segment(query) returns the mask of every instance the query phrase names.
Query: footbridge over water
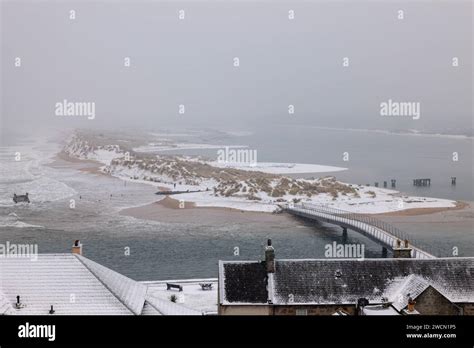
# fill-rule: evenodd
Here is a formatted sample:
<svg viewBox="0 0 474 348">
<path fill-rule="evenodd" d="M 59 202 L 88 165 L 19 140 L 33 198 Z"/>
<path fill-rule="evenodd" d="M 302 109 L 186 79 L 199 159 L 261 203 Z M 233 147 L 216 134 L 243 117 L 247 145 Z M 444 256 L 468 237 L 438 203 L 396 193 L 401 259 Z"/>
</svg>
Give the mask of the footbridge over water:
<svg viewBox="0 0 474 348">
<path fill-rule="evenodd" d="M 291 214 L 309 219 L 337 225 L 342 227 L 345 235 L 347 238 L 347 229 L 353 230 L 382 245 L 385 256 L 388 249 L 395 252 L 409 253 L 408 257 L 424 259 L 432 258 L 436 258 L 432 252 L 428 252 L 425 247 L 421 248 L 419 243 L 405 233 L 393 226 L 385 222 L 366 214 L 354 213 L 321 205 L 305 203 L 292 203 L 281 206 L 283 210 Z"/>
</svg>

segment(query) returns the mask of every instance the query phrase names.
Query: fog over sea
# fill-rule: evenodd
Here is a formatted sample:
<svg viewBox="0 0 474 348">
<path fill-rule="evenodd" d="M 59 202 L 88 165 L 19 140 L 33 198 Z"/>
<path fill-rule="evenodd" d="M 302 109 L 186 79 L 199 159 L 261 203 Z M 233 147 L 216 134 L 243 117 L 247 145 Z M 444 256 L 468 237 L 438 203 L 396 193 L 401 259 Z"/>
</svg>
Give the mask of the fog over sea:
<svg viewBox="0 0 474 348">
<path fill-rule="evenodd" d="M 27 135 L 21 137 L 5 134 L 0 149 L 0 243 L 38 243 L 40 253 L 69 253 L 73 240 L 80 239 L 84 245 L 84 255 L 132 278 L 141 280 L 217 277 L 217 263 L 219 259 L 258 259 L 262 257 L 262 246 L 268 237 L 273 239 L 278 258 L 324 258 L 325 245 L 334 241 L 341 242 L 341 231 L 337 227 L 313 224 L 284 215 L 273 215 L 260 221 L 234 218 L 225 223 L 213 223 L 204 212 L 200 221 L 190 221 L 183 216 L 183 222 L 170 223 L 145 221 L 117 214 L 121 209 L 150 203 L 157 200 L 154 187 L 142 184 L 126 183 L 118 179 L 77 170 L 81 165 L 51 159 L 61 148 L 58 137 Z M 258 151 L 258 160 L 268 162 L 308 163 L 345 167 L 347 171 L 333 173 L 339 180 L 357 184 L 376 183 L 382 188 L 384 180 L 397 179 L 397 189 L 408 194 L 473 202 L 473 139 L 468 137 L 409 135 L 391 134 L 373 131 L 311 128 L 293 125 L 275 126 L 238 133 L 208 130 L 175 137 L 177 142 L 229 145 L 246 145 Z M 442 249 L 460 246 L 460 255 L 474 256 L 473 216 L 471 212 L 460 213 L 452 211 L 440 218 L 435 214 L 416 217 L 391 217 L 387 219 L 418 239 Z M 380 257 L 382 247 L 349 230 L 348 243 L 365 243 L 366 257 Z M 14 192 L 18 194 L 29 192 L 32 203 L 15 205 L 11 199 Z M 216 156 L 216 149 L 182 150 L 186 154 Z M 411 181 L 416 178 L 431 178 L 431 187 L 413 187 Z M 70 198 L 76 199 L 76 209 L 69 209 Z M 457 177 L 457 186 L 451 186 L 451 176 Z M 21 152 L 21 161 L 15 161 L 15 152 Z M 349 152 L 349 161 L 343 161 L 343 152 Z M 452 161 L 453 152 L 457 152 L 460 160 Z M 239 247 L 240 256 L 234 256 L 234 247 Z M 130 256 L 123 255 L 126 247 L 130 247 Z M 317 176 L 308 172 L 304 177 Z M 187 133 L 181 130 L 174 133 Z"/>
</svg>

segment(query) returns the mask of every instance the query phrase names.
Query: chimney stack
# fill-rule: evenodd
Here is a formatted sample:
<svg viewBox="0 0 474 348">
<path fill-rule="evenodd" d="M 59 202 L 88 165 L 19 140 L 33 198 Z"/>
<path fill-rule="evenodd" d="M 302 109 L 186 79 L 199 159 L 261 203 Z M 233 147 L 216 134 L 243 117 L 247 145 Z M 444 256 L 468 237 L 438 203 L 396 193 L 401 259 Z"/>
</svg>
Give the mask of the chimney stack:
<svg viewBox="0 0 474 348">
<path fill-rule="evenodd" d="M 415 301 L 410 297 L 409 296 L 408 303 L 408 309 L 407 307 L 408 312 L 413 312 L 415 311 L 415 307 L 416 301 Z"/>
<path fill-rule="evenodd" d="M 275 251 L 272 245 L 271 239 L 267 239 L 267 245 L 265 248 L 265 261 L 267 273 L 275 273 Z"/>
<path fill-rule="evenodd" d="M 407 308 L 403 309 L 402 314 L 407 315 L 420 315 L 420 314 L 415 308 L 416 301 L 412 298 L 410 294 L 407 294 L 408 300 Z"/>
<path fill-rule="evenodd" d="M 396 240 L 396 245 L 393 249 L 393 257 L 396 258 L 411 258 L 411 255 L 412 249 L 409 244 L 408 240 L 405 240 L 403 246 L 401 240 Z"/>
<path fill-rule="evenodd" d="M 72 253 L 75 254 L 82 255 L 82 245 L 80 241 L 81 240 L 75 240 L 75 241 L 72 247 Z"/>
</svg>

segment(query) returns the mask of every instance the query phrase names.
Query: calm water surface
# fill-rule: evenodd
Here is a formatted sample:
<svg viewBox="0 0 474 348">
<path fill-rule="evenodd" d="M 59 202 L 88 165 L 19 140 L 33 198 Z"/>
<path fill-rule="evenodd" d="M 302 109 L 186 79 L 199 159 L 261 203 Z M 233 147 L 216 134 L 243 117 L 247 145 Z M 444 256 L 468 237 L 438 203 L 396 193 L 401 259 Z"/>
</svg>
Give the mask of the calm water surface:
<svg viewBox="0 0 474 348">
<path fill-rule="evenodd" d="M 342 241 L 340 228 L 320 225 L 282 215 L 274 216 L 274 223 L 233 219 L 225 223 L 214 223 L 204 212 L 201 221 L 169 223 L 146 221 L 118 215 L 119 210 L 156 201 L 153 186 L 128 183 L 101 175 L 95 175 L 78 170 L 72 165 L 64 165 L 59 161 L 50 166 L 47 159 L 60 148 L 53 142 L 5 139 L 0 150 L 0 243 L 38 243 L 40 253 L 61 253 L 69 251 L 73 240 L 80 239 L 84 244 L 84 254 L 94 260 L 135 279 L 143 280 L 203 277 L 216 277 L 218 259 L 261 259 L 263 242 L 269 237 L 273 240 L 279 258 L 313 258 L 324 257 L 325 244 Z M 371 133 L 276 127 L 244 137 L 217 137 L 199 140 L 223 144 L 246 144 L 258 150 L 259 160 L 268 161 L 313 163 L 349 167 L 348 171 L 336 174 L 338 179 L 361 184 L 397 179 L 397 188 L 407 193 L 472 201 L 472 140 L 413 136 L 393 136 Z M 419 218 L 386 218 L 409 233 L 440 248 L 448 249 L 459 243 L 461 255 L 474 255 L 473 215 L 467 213 L 456 216 L 448 216 L 445 224 L 431 221 L 429 215 Z M 381 247 L 355 233 L 349 232 L 347 243 L 365 243 L 366 257 L 379 257 Z M 26 191 L 34 198 L 34 204 L 13 206 L 11 199 L 12 194 Z M 412 188 L 411 179 L 418 177 L 432 177 L 431 188 Z M 462 160 L 454 163 L 449 159 L 453 151 L 458 151 Z M 458 177 L 458 185 L 453 188 L 450 184 L 450 176 Z M 347 151 L 350 155 L 350 162 L 342 162 L 342 153 Z M 14 155 L 19 150 L 23 155 L 22 161 L 14 161 Z M 76 199 L 76 209 L 69 208 L 71 198 Z M 239 256 L 234 255 L 235 247 L 239 248 Z M 130 256 L 125 255 L 126 248 L 130 248 Z M 201 154 L 212 155 L 208 150 Z"/>
</svg>

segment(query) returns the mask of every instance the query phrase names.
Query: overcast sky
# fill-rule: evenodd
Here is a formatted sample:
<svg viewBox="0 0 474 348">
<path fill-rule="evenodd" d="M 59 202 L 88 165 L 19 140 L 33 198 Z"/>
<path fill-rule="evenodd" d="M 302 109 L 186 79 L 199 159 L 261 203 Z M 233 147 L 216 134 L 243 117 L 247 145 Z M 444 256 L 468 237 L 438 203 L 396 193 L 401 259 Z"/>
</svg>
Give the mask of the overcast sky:
<svg viewBox="0 0 474 348">
<path fill-rule="evenodd" d="M 301 1 L 274 2 L 254 1 L 203 1 L 181 2 L 137 1 L 94 1 L 79 3 L 70 1 L 8 2 L 2 4 L 2 103 L 1 124 L 3 130 L 20 127 L 83 126 L 158 128 L 164 126 L 234 128 L 250 129 L 263 124 L 304 124 L 322 126 L 394 129 L 398 128 L 428 130 L 472 128 L 472 1 L 421 2 Z M 421 102 L 421 119 L 381 117 L 380 103 L 388 100 Z M 55 103 L 65 100 L 95 102 L 96 116 L 93 121 L 83 117 L 60 117 L 55 115 Z M 178 104 L 185 104 L 185 115 L 178 114 Z M 288 104 L 295 105 L 295 115 L 288 115 Z M 185 9 L 185 20 L 178 20 L 179 9 Z M 124 67 L 124 57 L 131 57 L 131 67 Z M 452 57 L 459 57 L 459 67 L 452 67 Z M 294 10 L 295 20 L 288 20 L 288 10 Z M 76 20 L 70 20 L 70 10 L 76 10 Z M 21 67 L 15 67 L 15 57 L 21 57 Z M 397 19 L 399 9 L 404 11 L 404 20 Z M 349 67 L 342 66 L 344 56 L 349 58 Z M 234 67 L 234 56 L 240 59 L 240 67 Z"/>
</svg>

